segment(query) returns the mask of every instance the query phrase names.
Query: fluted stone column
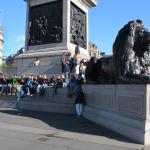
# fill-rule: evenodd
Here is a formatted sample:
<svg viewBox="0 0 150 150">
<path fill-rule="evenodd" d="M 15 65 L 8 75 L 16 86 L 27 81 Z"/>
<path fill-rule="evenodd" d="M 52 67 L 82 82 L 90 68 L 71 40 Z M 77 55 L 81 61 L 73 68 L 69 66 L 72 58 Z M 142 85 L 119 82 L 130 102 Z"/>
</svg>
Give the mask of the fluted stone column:
<svg viewBox="0 0 150 150">
<path fill-rule="evenodd" d="M 3 35 L 3 31 L 1 27 L 0 28 L 0 65 L 2 65 L 3 61 L 3 42 L 4 44 Z"/>
</svg>

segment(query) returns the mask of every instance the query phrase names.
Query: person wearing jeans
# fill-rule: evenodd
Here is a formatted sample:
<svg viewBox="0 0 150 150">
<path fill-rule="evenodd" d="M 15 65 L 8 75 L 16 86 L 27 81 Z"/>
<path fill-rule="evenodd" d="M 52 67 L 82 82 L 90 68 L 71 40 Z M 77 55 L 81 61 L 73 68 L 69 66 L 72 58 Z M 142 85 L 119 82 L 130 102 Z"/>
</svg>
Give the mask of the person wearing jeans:
<svg viewBox="0 0 150 150">
<path fill-rule="evenodd" d="M 64 74 L 64 76 L 66 84 L 70 83 L 69 82 L 69 76 L 70 72 L 69 63 L 67 59 L 67 55 L 65 51 L 62 56 L 62 71 Z"/>
<path fill-rule="evenodd" d="M 76 111 L 77 117 L 81 117 L 83 113 L 83 108 L 85 103 L 84 98 L 84 94 L 81 88 L 77 93 L 75 101 Z"/>
</svg>

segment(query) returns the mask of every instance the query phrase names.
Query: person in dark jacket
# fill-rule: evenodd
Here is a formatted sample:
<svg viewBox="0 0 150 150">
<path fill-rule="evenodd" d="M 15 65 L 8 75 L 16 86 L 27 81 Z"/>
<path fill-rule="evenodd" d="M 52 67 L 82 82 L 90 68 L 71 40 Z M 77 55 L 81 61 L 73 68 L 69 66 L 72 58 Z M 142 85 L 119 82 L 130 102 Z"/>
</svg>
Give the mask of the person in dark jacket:
<svg viewBox="0 0 150 150">
<path fill-rule="evenodd" d="M 85 103 L 84 96 L 84 94 L 82 88 L 77 92 L 75 100 L 76 111 L 77 115 L 77 117 L 81 117 L 83 113 L 83 107 Z"/>
</svg>

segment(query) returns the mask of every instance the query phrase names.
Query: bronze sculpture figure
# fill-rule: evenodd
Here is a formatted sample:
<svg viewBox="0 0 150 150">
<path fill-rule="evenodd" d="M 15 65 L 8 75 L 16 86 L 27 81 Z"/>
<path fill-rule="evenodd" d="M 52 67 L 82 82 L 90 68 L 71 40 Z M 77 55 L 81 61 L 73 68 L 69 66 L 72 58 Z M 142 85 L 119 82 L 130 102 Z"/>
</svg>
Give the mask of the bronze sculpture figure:
<svg viewBox="0 0 150 150">
<path fill-rule="evenodd" d="M 123 84 L 130 83 L 141 84 L 150 83 L 150 32 L 144 26 L 141 20 L 136 20 L 128 22 L 119 32 L 113 45 L 113 55 L 108 57 L 104 57 L 92 62 L 93 58 L 89 61 L 88 66 L 87 64 L 86 75 L 87 81 L 94 81 L 97 83 L 114 83 Z"/>
</svg>

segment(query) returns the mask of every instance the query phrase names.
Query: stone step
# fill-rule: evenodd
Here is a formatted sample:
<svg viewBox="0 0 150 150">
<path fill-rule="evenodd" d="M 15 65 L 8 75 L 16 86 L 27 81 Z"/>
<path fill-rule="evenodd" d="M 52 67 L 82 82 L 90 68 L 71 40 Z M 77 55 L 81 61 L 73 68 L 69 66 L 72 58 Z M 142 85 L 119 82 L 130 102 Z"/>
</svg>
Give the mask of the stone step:
<svg viewBox="0 0 150 150">
<path fill-rule="evenodd" d="M 66 113 L 73 114 L 75 113 L 75 109 L 74 104 L 66 101 L 62 102 L 55 101 L 37 100 L 36 98 L 34 101 L 32 97 L 32 99 L 29 97 L 25 97 L 27 98 L 22 98 L 21 101 L 21 109 L 26 110 L 38 111 L 49 112 Z M 7 108 L 15 108 L 16 104 L 16 99 L 6 100 L 6 96 L 5 98 L 0 100 L 0 107 Z"/>
<path fill-rule="evenodd" d="M 73 114 L 75 113 L 74 98 L 67 97 L 67 88 L 62 88 L 58 89 L 58 93 L 54 95 L 53 94 L 53 88 L 49 87 L 47 88 L 46 88 L 44 96 L 26 96 L 25 98 L 21 98 L 21 108 L 27 110 L 40 111 L 49 112 L 66 113 Z M 17 96 L 6 96 L 0 95 L 0 107 L 15 108 L 15 104 L 16 102 Z"/>
<path fill-rule="evenodd" d="M 0 107 L 9 108 L 14 108 L 16 103 L 16 97 L 14 96 L 1 96 L 0 94 Z"/>
</svg>

